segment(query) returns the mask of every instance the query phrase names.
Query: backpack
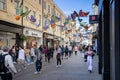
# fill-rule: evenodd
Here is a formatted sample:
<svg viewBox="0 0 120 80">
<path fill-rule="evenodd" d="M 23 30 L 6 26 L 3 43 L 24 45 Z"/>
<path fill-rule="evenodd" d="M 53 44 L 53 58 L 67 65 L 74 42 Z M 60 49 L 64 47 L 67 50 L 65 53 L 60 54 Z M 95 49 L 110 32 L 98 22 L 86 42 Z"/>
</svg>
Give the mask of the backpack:
<svg viewBox="0 0 120 80">
<path fill-rule="evenodd" d="M 5 65 L 5 56 L 9 54 L 3 54 L 5 55 L 0 54 L 0 72 L 5 72 L 5 74 L 8 70 L 8 69 Z"/>
</svg>

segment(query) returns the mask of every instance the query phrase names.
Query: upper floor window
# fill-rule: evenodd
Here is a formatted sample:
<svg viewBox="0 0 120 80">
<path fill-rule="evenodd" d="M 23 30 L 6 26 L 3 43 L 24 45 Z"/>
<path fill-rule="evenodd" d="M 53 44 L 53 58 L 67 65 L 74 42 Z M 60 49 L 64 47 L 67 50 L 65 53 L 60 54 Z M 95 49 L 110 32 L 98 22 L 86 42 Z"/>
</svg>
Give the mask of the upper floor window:
<svg viewBox="0 0 120 80">
<path fill-rule="evenodd" d="M 41 4 L 41 0 L 39 0 L 39 4 Z"/>
<path fill-rule="evenodd" d="M 50 14 L 50 5 L 48 5 L 48 14 Z"/>
<path fill-rule="evenodd" d="M 14 4 L 15 8 L 16 15 L 20 14 L 19 13 L 19 9 L 18 11 L 19 5 L 17 0 L 15 0 L 15 6 Z"/>
<path fill-rule="evenodd" d="M 41 26 L 41 15 L 39 15 L 39 23 Z"/>
<path fill-rule="evenodd" d="M 46 9 L 46 2 L 43 0 L 43 9 Z"/>
<path fill-rule="evenodd" d="M 6 10 L 6 0 L 0 0 L 0 10 Z"/>
</svg>

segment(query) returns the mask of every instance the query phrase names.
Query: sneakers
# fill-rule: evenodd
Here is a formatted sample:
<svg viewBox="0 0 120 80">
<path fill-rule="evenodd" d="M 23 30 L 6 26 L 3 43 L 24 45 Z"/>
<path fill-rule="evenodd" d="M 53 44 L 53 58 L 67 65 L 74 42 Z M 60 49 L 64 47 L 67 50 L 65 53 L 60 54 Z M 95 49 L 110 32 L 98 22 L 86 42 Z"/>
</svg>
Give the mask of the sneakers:
<svg viewBox="0 0 120 80">
<path fill-rule="evenodd" d="M 61 65 L 57 65 L 56 67 L 61 67 Z"/>
<path fill-rule="evenodd" d="M 61 67 L 61 65 L 58 66 Z"/>
<path fill-rule="evenodd" d="M 40 74 L 41 72 L 40 70 L 39 72 L 37 71 L 33 73 L 36 74 Z"/>
<path fill-rule="evenodd" d="M 34 71 L 34 74 L 38 74 L 37 70 L 35 73 Z"/>
</svg>

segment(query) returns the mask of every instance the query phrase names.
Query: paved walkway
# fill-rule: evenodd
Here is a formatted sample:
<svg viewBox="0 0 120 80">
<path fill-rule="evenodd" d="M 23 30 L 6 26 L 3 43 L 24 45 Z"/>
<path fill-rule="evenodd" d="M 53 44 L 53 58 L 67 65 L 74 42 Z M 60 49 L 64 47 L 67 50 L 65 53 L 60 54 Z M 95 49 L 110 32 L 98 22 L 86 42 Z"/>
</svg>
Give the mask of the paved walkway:
<svg viewBox="0 0 120 80">
<path fill-rule="evenodd" d="M 93 73 L 90 74 L 87 69 L 87 63 L 83 61 L 82 55 L 79 52 L 77 56 L 73 55 L 68 59 L 66 59 L 62 60 L 62 67 L 58 68 L 56 67 L 56 63 L 55 58 L 50 62 L 52 63 L 43 62 L 43 66 L 42 73 L 35 75 L 34 72 L 34 65 L 27 66 L 29 67 L 25 70 L 24 70 L 16 75 L 14 76 L 14 80 L 103 80 L 101 79 L 101 75 L 99 75 L 97 71 L 98 70 L 97 66 L 98 67 L 97 63 L 98 64 L 97 56 L 94 57 L 93 62 Z"/>
</svg>

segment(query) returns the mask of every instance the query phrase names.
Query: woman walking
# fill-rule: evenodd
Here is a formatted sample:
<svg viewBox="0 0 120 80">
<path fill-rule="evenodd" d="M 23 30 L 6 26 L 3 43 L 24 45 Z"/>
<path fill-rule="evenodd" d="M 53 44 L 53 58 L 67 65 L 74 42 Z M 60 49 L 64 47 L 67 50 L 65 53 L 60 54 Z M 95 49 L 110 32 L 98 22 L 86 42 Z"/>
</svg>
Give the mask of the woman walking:
<svg viewBox="0 0 120 80">
<path fill-rule="evenodd" d="M 87 60 L 88 66 L 88 70 L 91 74 L 92 70 L 92 58 L 93 52 L 91 47 L 89 45 L 87 52 L 86 50 Z"/>
</svg>

